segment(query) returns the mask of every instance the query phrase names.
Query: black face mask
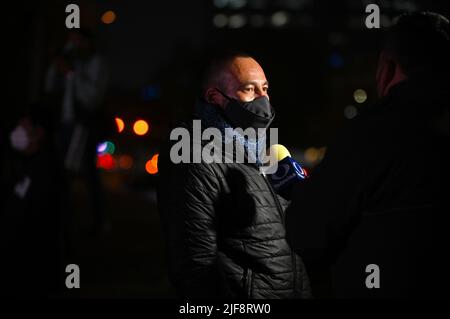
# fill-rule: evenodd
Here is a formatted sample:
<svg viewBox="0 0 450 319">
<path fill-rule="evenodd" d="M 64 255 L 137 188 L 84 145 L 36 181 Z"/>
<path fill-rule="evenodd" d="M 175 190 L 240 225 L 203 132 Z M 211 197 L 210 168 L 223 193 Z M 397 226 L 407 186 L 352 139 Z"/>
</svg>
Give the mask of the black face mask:
<svg viewBox="0 0 450 319">
<path fill-rule="evenodd" d="M 249 102 L 241 102 L 224 94 L 221 90 L 217 89 L 223 96 L 229 100 L 229 103 L 225 106 L 224 113 L 226 117 L 235 128 L 238 127 L 244 129 L 251 127 L 256 129 L 261 128 L 267 129 L 269 127 L 275 116 L 275 111 L 269 101 L 268 97 L 264 96 L 259 97 Z"/>
</svg>

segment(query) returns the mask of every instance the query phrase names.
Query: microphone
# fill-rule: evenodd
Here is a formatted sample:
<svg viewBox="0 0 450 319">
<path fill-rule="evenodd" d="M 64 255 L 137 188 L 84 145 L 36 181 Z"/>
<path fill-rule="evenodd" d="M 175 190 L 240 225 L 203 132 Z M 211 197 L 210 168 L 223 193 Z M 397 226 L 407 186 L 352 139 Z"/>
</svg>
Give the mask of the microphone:
<svg viewBox="0 0 450 319">
<path fill-rule="evenodd" d="M 278 164 L 277 170 L 272 174 L 268 175 L 270 181 L 276 193 L 282 196 L 287 199 L 290 199 L 290 195 L 293 185 L 306 179 L 308 175 L 307 173 L 296 160 L 292 158 L 288 150 L 283 145 L 275 144 L 270 147 L 270 156 L 275 160 L 277 160 Z"/>
</svg>

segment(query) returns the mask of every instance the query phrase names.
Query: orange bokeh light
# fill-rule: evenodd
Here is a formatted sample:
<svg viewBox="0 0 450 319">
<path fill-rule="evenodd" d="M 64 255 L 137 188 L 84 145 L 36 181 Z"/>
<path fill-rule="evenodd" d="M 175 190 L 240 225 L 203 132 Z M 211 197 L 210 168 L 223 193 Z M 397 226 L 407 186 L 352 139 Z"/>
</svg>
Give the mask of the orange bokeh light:
<svg viewBox="0 0 450 319">
<path fill-rule="evenodd" d="M 159 154 L 155 154 L 149 161 L 148 160 L 145 167 L 147 172 L 152 175 L 158 173 L 158 160 Z"/>
<path fill-rule="evenodd" d="M 134 123 L 133 129 L 135 133 L 136 134 L 141 136 L 146 134 L 148 132 L 149 128 L 149 126 L 147 122 L 143 120 L 139 120 Z"/>
<path fill-rule="evenodd" d="M 107 11 L 102 15 L 101 20 L 104 24 L 109 24 L 113 23 L 116 19 L 116 15 L 114 11 L 108 10 L 110 11 Z"/>
<path fill-rule="evenodd" d="M 133 165 L 133 159 L 131 156 L 127 155 L 121 155 L 119 159 L 119 167 L 122 169 L 131 169 Z"/>
<path fill-rule="evenodd" d="M 118 132 L 120 133 L 124 130 L 125 126 L 124 121 L 120 118 L 116 117 L 115 120 L 117 127 Z"/>
</svg>

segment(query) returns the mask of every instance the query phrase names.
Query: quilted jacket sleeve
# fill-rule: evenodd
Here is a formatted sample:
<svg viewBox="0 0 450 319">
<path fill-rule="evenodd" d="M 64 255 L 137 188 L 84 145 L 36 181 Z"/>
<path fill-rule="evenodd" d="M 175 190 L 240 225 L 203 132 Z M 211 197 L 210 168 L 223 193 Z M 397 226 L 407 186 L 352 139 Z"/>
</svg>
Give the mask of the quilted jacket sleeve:
<svg viewBox="0 0 450 319">
<path fill-rule="evenodd" d="M 216 224 L 215 207 L 218 195 L 218 181 L 213 172 L 207 164 L 174 164 L 160 156 L 160 181 L 158 189 L 158 204 L 164 229 L 168 258 L 170 279 L 180 297 L 197 298 L 213 298 L 218 296 L 218 274 L 216 261 L 217 251 Z"/>
</svg>

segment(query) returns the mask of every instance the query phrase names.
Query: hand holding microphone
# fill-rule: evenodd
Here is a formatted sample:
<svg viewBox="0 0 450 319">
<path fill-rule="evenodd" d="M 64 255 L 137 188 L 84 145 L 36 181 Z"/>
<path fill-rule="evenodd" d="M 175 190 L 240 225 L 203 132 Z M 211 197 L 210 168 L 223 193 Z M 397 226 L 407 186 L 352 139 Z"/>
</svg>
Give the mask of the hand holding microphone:
<svg viewBox="0 0 450 319">
<path fill-rule="evenodd" d="M 278 166 L 276 170 L 273 174 L 268 174 L 269 179 L 275 191 L 280 195 L 287 199 L 290 199 L 290 195 L 293 185 L 306 179 L 307 177 L 307 173 L 296 160 L 292 158 L 288 150 L 284 146 L 279 144 L 275 144 L 270 147 L 270 155 L 272 159 L 278 161 Z"/>
</svg>

